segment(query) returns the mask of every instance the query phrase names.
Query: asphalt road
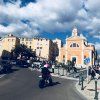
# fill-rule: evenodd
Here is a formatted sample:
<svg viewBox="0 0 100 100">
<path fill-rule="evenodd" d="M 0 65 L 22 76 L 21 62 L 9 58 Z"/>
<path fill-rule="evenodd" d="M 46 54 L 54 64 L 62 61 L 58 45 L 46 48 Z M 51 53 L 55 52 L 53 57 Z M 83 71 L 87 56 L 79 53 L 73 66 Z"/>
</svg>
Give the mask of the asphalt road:
<svg viewBox="0 0 100 100">
<path fill-rule="evenodd" d="M 53 81 L 56 83 L 56 82 L 60 84 L 55 84 L 54 86 L 47 87 L 43 89 L 41 89 L 38 87 L 38 83 L 40 79 L 39 77 L 40 73 L 36 71 L 30 71 L 29 69 L 25 68 L 14 68 L 12 73 L 5 75 L 4 77 L 0 79 L 0 100 L 86 100 L 75 88 L 75 83 L 77 82 L 70 80 L 62 79 L 58 78 L 54 78 L 53 76 Z"/>
</svg>

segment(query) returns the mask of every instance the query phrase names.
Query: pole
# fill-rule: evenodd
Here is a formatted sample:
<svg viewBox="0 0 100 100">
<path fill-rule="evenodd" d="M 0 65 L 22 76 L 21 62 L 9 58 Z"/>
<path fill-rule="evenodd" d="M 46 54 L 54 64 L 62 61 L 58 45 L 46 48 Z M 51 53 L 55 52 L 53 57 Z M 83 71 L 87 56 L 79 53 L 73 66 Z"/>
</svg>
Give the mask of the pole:
<svg viewBox="0 0 100 100">
<path fill-rule="evenodd" d="M 58 76 L 59 74 L 59 65 L 58 67 Z"/>
<path fill-rule="evenodd" d="M 97 100 L 98 100 L 98 96 L 97 87 L 97 79 L 95 79 L 95 95 L 94 99 Z"/>
<path fill-rule="evenodd" d="M 81 72 L 79 75 L 79 85 L 81 85 Z"/>
<path fill-rule="evenodd" d="M 64 67 L 63 69 L 62 76 L 64 76 Z"/>
<path fill-rule="evenodd" d="M 89 83 L 89 69 L 87 65 L 87 83 Z"/>
<path fill-rule="evenodd" d="M 81 90 L 84 90 L 83 85 L 83 75 L 82 77 L 82 81 Z"/>
</svg>

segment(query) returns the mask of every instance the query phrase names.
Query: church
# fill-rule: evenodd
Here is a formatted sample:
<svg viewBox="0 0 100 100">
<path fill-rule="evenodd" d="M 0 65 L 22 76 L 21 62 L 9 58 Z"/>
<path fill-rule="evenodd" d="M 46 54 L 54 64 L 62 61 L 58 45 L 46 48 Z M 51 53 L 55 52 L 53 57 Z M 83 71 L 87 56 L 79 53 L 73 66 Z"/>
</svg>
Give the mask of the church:
<svg viewBox="0 0 100 100">
<path fill-rule="evenodd" d="M 68 61 L 74 61 L 76 67 L 86 66 L 90 66 L 94 65 L 95 52 L 95 48 L 94 44 L 90 43 L 88 43 L 88 39 L 87 41 L 86 37 L 83 36 L 83 34 L 79 34 L 78 30 L 75 26 L 72 31 L 72 33 L 71 37 L 67 38 L 66 39 L 66 44 L 60 49 L 59 56 L 59 62 L 61 62 L 67 64 Z"/>
</svg>

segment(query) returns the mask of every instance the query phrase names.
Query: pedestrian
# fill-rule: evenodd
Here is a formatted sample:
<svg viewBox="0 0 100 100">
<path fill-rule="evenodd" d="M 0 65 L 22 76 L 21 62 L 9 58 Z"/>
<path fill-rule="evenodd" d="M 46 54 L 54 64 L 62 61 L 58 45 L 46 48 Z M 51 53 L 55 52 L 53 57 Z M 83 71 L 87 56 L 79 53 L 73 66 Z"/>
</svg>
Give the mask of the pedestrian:
<svg viewBox="0 0 100 100">
<path fill-rule="evenodd" d="M 52 73 L 54 73 L 54 71 L 55 65 L 53 63 L 52 68 Z"/>
<path fill-rule="evenodd" d="M 94 79 L 96 75 L 96 73 L 93 67 L 91 70 L 91 79 Z"/>
<path fill-rule="evenodd" d="M 92 70 L 91 67 L 92 66 L 89 66 L 88 71 L 88 75 L 91 75 Z"/>
</svg>

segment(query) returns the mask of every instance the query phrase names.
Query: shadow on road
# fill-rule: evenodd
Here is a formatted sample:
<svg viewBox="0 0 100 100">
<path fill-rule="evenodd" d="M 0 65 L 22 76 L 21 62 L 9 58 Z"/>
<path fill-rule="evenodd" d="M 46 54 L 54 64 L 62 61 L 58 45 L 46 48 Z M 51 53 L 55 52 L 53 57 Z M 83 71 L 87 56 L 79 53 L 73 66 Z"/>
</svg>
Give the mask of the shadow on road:
<svg viewBox="0 0 100 100">
<path fill-rule="evenodd" d="M 62 83 L 57 82 L 53 82 L 51 86 L 57 85 Z"/>
<path fill-rule="evenodd" d="M 47 85 L 43 88 L 47 87 L 51 87 L 62 83 L 57 82 L 53 82 L 51 85 Z"/>
<path fill-rule="evenodd" d="M 52 84 L 45 84 L 43 87 L 42 84 L 40 85 L 39 86 L 40 89 L 47 88 L 45 87 L 50 87 L 60 84 L 59 82 L 52 82 Z"/>
</svg>

